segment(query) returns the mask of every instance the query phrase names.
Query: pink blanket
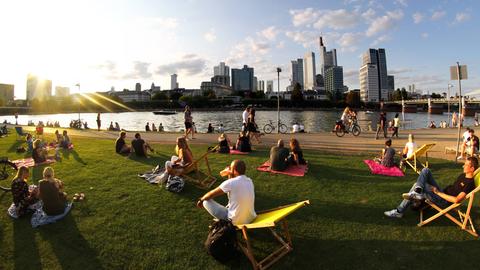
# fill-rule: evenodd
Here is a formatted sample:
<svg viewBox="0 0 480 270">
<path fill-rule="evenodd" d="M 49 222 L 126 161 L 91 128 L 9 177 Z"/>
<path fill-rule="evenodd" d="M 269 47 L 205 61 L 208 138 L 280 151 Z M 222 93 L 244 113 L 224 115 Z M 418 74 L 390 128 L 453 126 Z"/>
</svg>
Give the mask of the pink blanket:
<svg viewBox="0 0 480 270">
<path fill-rule="evenodd" d="M 269 161 L 267 161 L 261 165 L 256 169 L 259 171 L 266 172 L 270 172 L 276 174 L 283 174 L 291 176 L 295 176 L 300 177 L 304 176 L 308 169 L 308 165 L 289 165 L 285 171 L 278 171 L 270 170 L 270 165 L 271 165 Z"/>
<path fill-rule="evenodd" d="M 53 163 L 56 162 L 55 159 L 48 159 L 44 162 L 35 164 L 33 158 L 26 158 L 24 159 L 14 160 L 12 161 L 17 167 L 18 168 L 22 166 L 26 166 L 27 168 L 36 166 L 40 165 Z"/>
<path fill-rule="evenodd" d="M 400 168 L 396 167 L 386 167 L 372 160 L 364 160 L 364 164 L 365 162 L 371 170 L 372 174 L 375 174 L 398 177 L 403 177 L 404 175 L 403 171 Z"/>
<path fill-rule="evenodd" d="M 248 155 L 249 152 L 243 152 L 236 150 L 231 149 L 230 152 L 231 155 Z"/>
</svg>

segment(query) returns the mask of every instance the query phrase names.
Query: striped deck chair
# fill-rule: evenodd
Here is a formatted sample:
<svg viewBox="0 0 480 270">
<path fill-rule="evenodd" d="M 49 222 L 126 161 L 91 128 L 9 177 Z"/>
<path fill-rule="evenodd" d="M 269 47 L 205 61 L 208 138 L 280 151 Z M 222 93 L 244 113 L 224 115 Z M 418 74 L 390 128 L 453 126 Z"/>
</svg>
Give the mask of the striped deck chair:
<svg viewBox="0 0 480 270">
<path fill-rule="evenodd" d="M 416 150 L 410 158 L 405 159 L 405 163 L 409 165 L 416 173 L 420 174 L 420 171 L 424 168 L 428 168 L 429 163 L 428 162 L 428 151 L 436 145 L 437 144 L 434 143 L 430 144 L 425 144 L 421 147 Z M 420 157 L 423 157 L 421 156 L 425 156 L 425 163 L 420 162 Z"/>
<path fill-rule="evenodd" d="M 250 224 L 242 224 L 236 225 L 237 230 L 242 230 L 242 237 L 243 241 L 239 241 L 239 246 L 252 264 L 254 269 L 265 269 L 272 265 L 284 256 L 293 250 L 291 238 L 288 229 L 286 218 L 287 216 L 306 205 L 310 204 L 309 200 L 304 201 L 260 212 L 257 213 L 257 217 Z M 263 228 L 268 228 L 276 239 L 280 244 L 282 246 L 260 261 L 257 261 L 253 253 L 253 249 L 248 236 L 248 230 L 260 229 Z M 275 231 L 275 228 L 278 223 L 281 223 L 281 228 L 283 232 L 283 237 Z"/>
<path fill-rule="evenodd" d="M 441 216 L 445 216 L 457 225 L 463 230 L 467 232 L 476 237 L 478 237 L 478 234 L 475 229 L 471 216 L 470 216 L 473 204 L 475 198 L 475 194 L 480 191 L 480 169 L 477 169 L 474 173 L 474 179 L 476 188 L 468 194 L 462 202 L 452 204 L 444 209 L 441 208 L 432 202 L 426 199 L 426 203 L 438 212 L 436 214 L 425 220 L 423 220 L 424 212 L 425 208 L 420 210 L 420 223 L 417 223 L 419 227 L 426 225 Z M 464 203 L 468 204 L 465 212 L 462 212 L 461 207 Z M 458 215 L 458 219 L 453 216 L 448 212 L 456 211 Z"/>
<path fill-rule="evenodd" d="M 209 150 L 200 157 L 187 166 L 180 175 L 182 177 L 186 180 L 203 189 L 207 189 L 211 188 L 214 183 L 216 182 L 216 178 L 212 174 L 208 159 L 208 154 L 217 148 L 212 148 L 214 149 Z M 200 169 L 204 163 L 207 170 L 201 171 Z"/>
</svg>

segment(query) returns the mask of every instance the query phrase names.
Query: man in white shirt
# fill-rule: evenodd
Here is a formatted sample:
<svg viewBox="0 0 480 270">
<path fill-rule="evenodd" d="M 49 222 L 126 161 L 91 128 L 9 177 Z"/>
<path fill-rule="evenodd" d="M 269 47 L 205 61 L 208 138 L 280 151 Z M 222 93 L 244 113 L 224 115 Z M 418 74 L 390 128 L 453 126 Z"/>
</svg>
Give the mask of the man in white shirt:
<svg viewBox="0 0 480 270">
<path fill-rule="evenodd" d="M 242 114 L 243 126 L 245 128 L 246 128 L 248 120 L 248 117 L 250 113 L 251 107 L 249 104 L 243 112 Z"/>
<path fill-rule="evenodd" d="M 292 133 L 299 133 L 300 131 L 300 127 L 298 123 L 296 121 L 295 123 L 292 127 Z"/>
<path fill-rule="evenodd" d="M 254 202 L 255 198 L 253 181 L 249 177 L 245 176 L 246 166 L 244 162 L 240 160 L 234 160 L 231 164 L 229 168 L 221 172 L 221 176 L 229 176 L 230 179 L 226 180 L 218 187 L 208 192 L 199 199 L 197 203 L 197 207 L 206 209 L 214 218 L 225 220 L 231 220 L 234 225 L 250 223 L 256 216 L 254 208 Z M 213 200 L 213 198 L 223 195 L 227 193 L 229 201 L 226 207 Z"/>
</svg>

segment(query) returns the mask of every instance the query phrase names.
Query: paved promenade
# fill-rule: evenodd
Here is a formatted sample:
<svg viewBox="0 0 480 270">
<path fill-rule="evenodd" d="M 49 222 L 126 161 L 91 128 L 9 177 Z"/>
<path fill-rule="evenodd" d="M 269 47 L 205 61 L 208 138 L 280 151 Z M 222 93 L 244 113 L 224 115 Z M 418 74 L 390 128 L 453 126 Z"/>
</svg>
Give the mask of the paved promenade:
<svg viewBox="0 0 480 270">
<path fill-rule="evenodd" d="M 374 155 L 380 152 L 384 145 L 384 139 L 375 140 L 375 132 L 364 132 L 360 136 L 355 137 L 349 133 L 340 138 L 333 133 L 328 132 L 287 134 L 269 134 L 261 137 L 262 143 L 257 146 L 264 147 L 269 147 L 274 144 L 280 138 L 288 140 L 294 136 L 300 141 L 302 148 L 320 150 L 335 153 L 341 155 L 367 153 Z M 428 156 L 439 158 L 454 160 L 455 153 L 445 154 L 445 147 L 456 147 L 457 137 L 457 129 L 436 129 L 399 130 L 400 135 L 398 139 L 393 138 L 393 147 L 398 151 L 402 150 L 408 139 L 408 135 L 410 132 L 415 135 L 415 140 L 419 146 L 426 143 L 437 143 Z M 83 130 L 68 129 L 69 134 L 73 137 L 77 136 L 110 139 L 114 140 L 118 136 L 118 132 L 109 131 Z M 140 132 L 143 138 L 147 141 L 153 143 L 160 143 L 173 144 L 180 133 L 170 133 Z M 194 140 L 189 141 L 190 144 L 213 144 L 217 141 L 218 134 L 210 134 L 198 133 Z M 236 133 L 227 134 L 231 141 L 235 141 L 237 137 Z M 44 128 L 45 133 L 53 133 L 57 128 Z M 127 132 L 127 141 L 132 139 L 135 132 Z M 34 132 L 34 127 L 26 127 L 25 125 L 24 129 L 30 132 Z M 64 129 L 59 128 L 60 132 Z M 462 128 L 461 133 L 465 131 Z"/>
</svg>

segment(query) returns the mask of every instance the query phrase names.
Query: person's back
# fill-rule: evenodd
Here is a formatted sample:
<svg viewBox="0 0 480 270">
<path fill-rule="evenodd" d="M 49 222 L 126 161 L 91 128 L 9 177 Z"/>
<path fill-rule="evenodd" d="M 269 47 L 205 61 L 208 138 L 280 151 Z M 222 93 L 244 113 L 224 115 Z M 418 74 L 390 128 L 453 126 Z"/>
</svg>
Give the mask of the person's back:
<svg viewBox="0 0 480 270">
<path fill-rule="evenodd" d="M 293 125 L 292 130 L 293 133 L 297 133 L 300 132 L 300 127 L 297 123 Z"/>
<path fill-rule="evenodd" d="M 46 161 L 46 158 L 44 154 L 43 155 L 43 150 L 40 148 L 34 148 L 32 152 L 32 157 L 34 161 L 35 164 L 42 163 Z"/>
<path fill-rule="evenodd" d="M 146 155 L 145 151 L 144 150 L 144 146 L 145 142 L 143 139 L 139 138 L 136 138 L 132 140 L 131 144 L 133 149 L 137 156 L 140 156 L 145 157 Z"/>
<path fill-rule="evenodd" d="M 256 216 L 254 208 L 255 195 L 254 190 L 254 186 L 252 180 L 248 177 L 244 175 L 240 175 L 225 181 L 219 186 L 223 191 L 228 194 L 229 201 L 227 206 L 228 210 L 228 217 L 232 222 L 234 224 L 243 224 L 250 223 Z"/>
<path fill-rule="evenodd" d="M 238 145 L 237 150 L 241 152 L 251 152 L 251 147 L 250 140 L 248 136 L 242 136 L 238 138 Z"/>
<path fill-rule="evenodd" d="M 417 149 L 417 144 L 414 142 L 407 142 L 406 145 L 407 151 L 406 158 L 408 159 L 412 157 L 414 153 Z"/>
<path fill-rule="evenodd" d="M 271 169 L 277 171 L 282 171 L 286 169 L 288 164 L 287 164 L 286 160 L 289 154 L 289 150 L 288 149 L 284 147 L 275 146 L 271 148 L 270 153 L 270 157 Z"/>
<path fill-rule="evenodd" d="M 226 138 L 222 138 L 224 139 L 220 139 L 219 144 L 219 148 L 218 152 L 221 153 L 230 153 L 230 147 L 228 142 Z"/>
<path fill-rule="evenodd" d="M 58 187 L 59 184 L 57 179 L 52 179 L 48 180 L 44 179 L 39 181 L 39 185 L 40 197 L 43 203 L 43 209 L 46 214 L 52 216 L 61 214 L 64 212 L 66 204 L 66 198 L 64 194 L 60 190 Z"/>
<path fill-rule="evenodd" d="M 122 150 L 125 144 L 126 144 L 124 139 L 122 137 L 118 137 L 115 143 L 115 147 L 116 153 L 121 153 Z"/>
<path fill-rule="evenodd" d="M 391 147 L 388 147 L 384 149 L 385 151 L 382 159 L 381 164 L 386 167 L 391 167 L 395 166 L 394 159 L 395 153 L 395 149 Z"/>
</svg>

